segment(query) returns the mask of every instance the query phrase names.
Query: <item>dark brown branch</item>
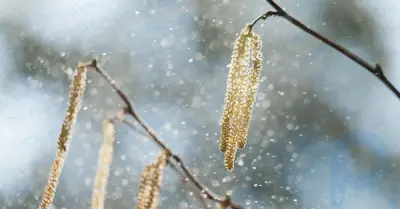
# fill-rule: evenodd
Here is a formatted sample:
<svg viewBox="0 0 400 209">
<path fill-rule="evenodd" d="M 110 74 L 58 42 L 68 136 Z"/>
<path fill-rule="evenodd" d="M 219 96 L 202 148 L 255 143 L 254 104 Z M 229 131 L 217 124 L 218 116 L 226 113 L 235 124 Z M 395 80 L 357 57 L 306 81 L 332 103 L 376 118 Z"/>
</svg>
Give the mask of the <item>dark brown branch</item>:
<svg viewBox="0 0 400 209">
<path fill-rule="evenodd" d="M 291 23 L 305 32 L 341 53 L 355 62 L 371 73 L 387 86 L 400 100 L 400 92 L 396 88 L 386 77 L 380 65 L 378 64 L 371 64 L 359 56 L 355 54 L 339 44 L 336 43 L 316 32 L 305 25 L 300 21 L 296 19 L 283 10 L 281 7 L 272 0 L 265 0 L 277 11 L 269 11 L 258 18 L 253 22 L 252 27 L 260 20 L 266 20 L 268 16 L 277 16 L 281 17 L 285 19 Z"/>
<path fill-rule="evenodd" d="M 158 145 L 161 149 L 167 153 L 168 157 L 168 164 L 178 173 L 185 177 L 185 180 L 189 181 L 200 191 L 202 196 L 205 198 L 219 203 L 230 207 L 233 209 L 243 209 L 245 208 L 237 204 L 232 201 L 228 194 L 225 198 L 217 194 L 212 191 L 195 177 L 189 170 L 187 166 L 184 164 L 182 159 L 177 154 L 173 153 L 171 149 L 163 142 L 164 140 L 156 134 L 156 133 L 145 121 L 145 120 L 138 115 L 128 97 L 115 84 L 113 79 L 103 70 L 98 67 L 96 60 L 92 60 L 90 66 L 92 67 L 108 82 L 125 104 L 124 113 L 133 117 L 137 123 L 141 126 L 148 135 L 151 140 Z M 134 130 L 136 130 L 136 126 L 128 121 L 123 119 L 123 123 L 127 125 Z"/>
<path fill-rule="evenodd" d="M 279 12 L 272 11 L 268 11 L 268 12 L 260 16 L 251 23 L 249 32 L 251 32 L 252 28 L 256 25 L 255 24 L 261 20 L 265 20 L 270 17 L 274 16 L 278 16 L 279 14 Z"/>
</svg>

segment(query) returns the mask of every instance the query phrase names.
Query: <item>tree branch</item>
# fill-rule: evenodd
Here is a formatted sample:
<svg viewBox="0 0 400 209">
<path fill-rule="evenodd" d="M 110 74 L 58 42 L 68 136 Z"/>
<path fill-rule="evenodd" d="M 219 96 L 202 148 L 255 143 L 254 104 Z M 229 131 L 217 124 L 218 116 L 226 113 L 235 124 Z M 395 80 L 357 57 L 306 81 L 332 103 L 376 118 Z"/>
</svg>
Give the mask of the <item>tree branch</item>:
<svg viewBox="0 0 400 209">
<path fill-rule="evenodd" d="M 159 148 L 166 152 L 169 157 L 167 159 L 169 165 L 179 174 L 183 176 L 187 180 L 191 182 L 199 191 L 201 195 L 205 198 L 219 203 L 225 206 L 230 207 L 233 209 L 243 209 L 245 208 L 237 204 L 232 201 L 229 195 L 226 195 L 226 197 L 221 196 L 215 193 L 206 186 L 201 182 L 189 171 L 188 167 L 184 164 L 182 159 L 177 154 L 173 153 L 171 149 L 163 142 L 164 140 L 159 136 L 156 133 L 145 121 L 143 118 L 138 115 L 132 104 L 126 95 L 121 89 L 116 86 L 114 81 L 111 76 L 97 66 L 97 60 L 92 60 L 89 66 L 94 68 L 111 86 L 115 90 L 118 95 L 123 101 L 125 103 L 124 114 L 132 116 L 135 120 L 143 129 L 148 135 L 151 140 L 159 146 Z M 137 130 L 135 125 L 127 120 L 123 120 L 123 123 L 132 129 Z"/>
<path fill-rule="evenodd" d="M 278 16 L 283 18 L 295 26 L 299 28 L 305 32 L 341 53 L 371 73 L 390 89 L 397 97 L 400 100 L 400 93 L 392 83 L 388 80 L 379 64 L 369 64 L 366 60 L 355 54 L 339 44 L 334 42 L 328 38 L 323 36 L 315 31 L 311 29 L 300 21 L 290 15 L 285 11 L 276 3 L 272 0 L 265 0 L 277 11 L 269 11 L 262 15 L 253 22 L 252 27 L 260 20 L 266 20 L 270 16 Z"/>
</svg>

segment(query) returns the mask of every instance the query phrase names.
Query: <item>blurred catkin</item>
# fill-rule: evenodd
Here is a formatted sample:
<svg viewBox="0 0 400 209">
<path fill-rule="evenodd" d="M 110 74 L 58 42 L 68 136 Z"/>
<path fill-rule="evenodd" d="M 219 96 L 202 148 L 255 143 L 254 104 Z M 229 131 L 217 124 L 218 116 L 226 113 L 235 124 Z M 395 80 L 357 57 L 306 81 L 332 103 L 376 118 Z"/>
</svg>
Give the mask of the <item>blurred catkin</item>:
<svg viewBox="0 0 400 209">
<path fill-rule="evenodd" d="M 61 132 L 58 139 L 58 145 L 55 159 L 51 168 L 47 184 L 45 188 L 44 192 L 39 208 L 42 209 L 49 209 L 51 206 L 53 201 L 57 186 L 63 167 L 65 158 L 67 154 L 72 132 L 73 125 L 74 125 L 79 111 L 81 107 L 81 101 L 84 91 L 86 85 L 87 67 L 80 63 L 74 73 L 70 90 L 68 105 L 65 117 L 62 125 Z"/>
<path fill-rule="evenodd" d="M 220 151 L 224 153 L 225 156 L 224 161 L 225 166 L 229 171 L 233 171 L 235 156 L 237 148 L 243 149 L 246 143 L 248 130 L 252 112 L 259 83 L 259 78 L 261 70 L 262 57 L 261 48 L 262 43 L 260 37 L 256 34 L 250 31 L 251 26 L 247 25 L 241 32 L 235 42 L 231 60 L 231 64 L 227 82 L 227 88 L 224 103 L 224 108 L 221 121 Z"/>
<path fill-rule="evenodd" d="M 137 209 L 156 209 L 159 201 L 160 191 L 162 180 L 162 172 L 166 165 L 168 156 L 165 152 L 161 152 L 157 159 L 155 163 L 150 164 L 146 166 L 141 176 L 140 186 L 139 190 L 138 199 Z"/>
<path fill-rule="evenodd" d="M 110 166 L 112 161 L 113 153 L 113 144 L 115 140 L 115 131 L 114 126 L 111 120 L 105 120 L 103 123 L 104 141 L 100 149 L 99 154 L 98 168 L 96 174 L 92 196 L 92 209 L 103 209 L 105 200 L 106 191 L 108 180 L 110 173 Z"/>
</svg>

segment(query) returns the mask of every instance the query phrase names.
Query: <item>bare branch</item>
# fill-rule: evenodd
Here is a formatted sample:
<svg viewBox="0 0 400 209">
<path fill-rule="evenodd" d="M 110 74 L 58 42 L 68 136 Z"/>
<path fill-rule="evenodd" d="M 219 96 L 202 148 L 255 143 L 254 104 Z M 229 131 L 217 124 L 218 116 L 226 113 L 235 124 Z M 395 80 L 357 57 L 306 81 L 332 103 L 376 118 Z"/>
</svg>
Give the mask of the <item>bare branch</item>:
<svg viewBox="0 0 400 209">
<path fill-rule="evenodd" d="M 260 20 L 265 20 L 271 16 L 278 16 L 283 18 L 310 35 L 336 50 L 352 60 L 375 76 L 385 85 L 396 95 L 399 100 L 400 98 L 400 93 L 392 83 L 388 80 L 379 64 L 369 64 L 366 60 L 355 54 L 341 45 L 334 42 L 328 38 L 323 36 L 317 32 L 311 29 L 300 21 L 290 15 L 285 11 L 276 3 L 272 0 L 265 0 L 277 11 L 269 11 L 262 15 L 253 22 L 251 28 Z"/>
<path fill-rule="evenodd" d="M 215 193 L 206 186 L 201 182 L 189 171 L 188 167 L 184 164 L 182 159 L 177 154 L 173 153 L 171 149 L 163 142 L 164 140 L 159 136 L 156 133 L 145 121 L 143 118 L 138 115 L 132 104 L 129 100 L 127 96 L 115 85 L 113 80 L 104 70 L 100 69 L 97 65 L 97 61 L 93 60 L 90 65 L 91 67 L 95 68 L 96 72 L 100 73 L 105 80 L 109 83 L 126 105 L 124 109 L 125 114 L 132 116 L 135 120 L 143 129 L 148 135 L 150 139 L 162 149 L 168 156 L 167 161 L 170 166 L 179 174 L 189 181 L 194 185 L 204 198 L 214 201 L 220 204 L 225 205 L 234 209 L 243 209 L 245 208 L 233 202 L 228 195 L 226 198 Z M 136 130 L 136 126 L 127 120 L 123 120 L 123 123 L 127 125 L 134 130 Z"/>
</svg>

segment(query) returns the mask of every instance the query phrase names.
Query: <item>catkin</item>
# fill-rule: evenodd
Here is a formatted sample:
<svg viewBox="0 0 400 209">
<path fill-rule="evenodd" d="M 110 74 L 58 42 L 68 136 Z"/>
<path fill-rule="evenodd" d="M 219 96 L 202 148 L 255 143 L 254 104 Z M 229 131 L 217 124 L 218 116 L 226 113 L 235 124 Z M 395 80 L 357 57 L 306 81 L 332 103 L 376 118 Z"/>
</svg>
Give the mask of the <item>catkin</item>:
<svg viewBox="0 0 400 209">
<path fill-rule="evenodd" d="M 160 191 L 162 180 L 162 172 L 166 165 L 168 155 L 163 151 L 158 157 L 156 162 L 146 166 L 141 176 L 140 186 L 139 189 L 137 209 L 156 209 L 159 201 Z"/>
<path fill-rule="evenodd" d="M 247 25 L 241 32 L 235 42 L 231 60 L 231 65 L 228 77 L 226 95 L 225 93 L 224 107 L 221 122 L 220 151 L 224 153 L 224 163 L 226 168 L 231 171 L 234 167 L 235 153 L 236 155 L 237 148 L 243 149 L 246 143 L 248 130 L 252 112 L 259 83 L 259 78 L 261 70 L 262 59 L 261 46 L 261 40 L 258 35 L 250 31 L 250 25 Z"/>
<path fill-rule="evenodd" d="M 261 49 L 262 43 L 260 37 L 256 34 L 253 33 L 251 37 L 252 57 L 251 59 L 252 63 L 252 67 L 246 80 L 246 85 L 243 89 L 247 92 L 244 93 L 245 96 L 242 108 L 243 112 L 241 120 L 242 124 L 241 128 L 239 129 L 240 135 L 238 141 L 238 148 L 243 149 L 246 143 L 247 136 L 253 108 L 256 97 L 256 95 L 259 85 L 259 80 L 262 64 L 262 56 Z"/>
<path fill-rule="evenodd" d="M 229 138 L 232 138 L 233 134 L 232 129 L 233 124 L 232 117 L 235 113 L 234 112 L 235 108 L 235 104 L 240 83 L 241 69 L 241 64 L 245 61 L 242 59 L 245 55 L 247 43 L 246 45 L 247 38 L 248 28 L 244 28 L 235 42 L 231 60 L 231 68 L 228 75 L 227 88 L 224 101 L 224 108 L 221 123 L 220 151 L 225 152 L 229 143 Z"/>
<path fill-rule="evenodd" d="M 63 167 L 65 159 L 67 154 L 70 141 L 71 137 L 71 132 L 81 106 L 81 101 L 84 91 L 86 85 L 87 67 L 80 63 L 74 73 L 70 90 L 68 105 L 65 118 L 62 125 L 61 132 L 58 139 L 58 145 L 55 159 L 51 168 L 47 184 L 45 188 L 44 192 L 39 208 L 42 209 L 49 209 L 51 206 L 53 201 L 57 186 Z"/>
<path fill-rule="evenodd" d="M 94 187 L 92 195 L 92 209 L 103 209 L 104 207 L 105 198 L 107 185 L 110 173 L 110 166 L 112 161 L 113 153 L 113 144 L 115 140 L 115 131 L 113 123 L 109 120 L 105 120 L 103 123 L 104 141 L 100 149 L 99 154 L 98 168 L 96 174 L 94 182 Z"/>
</svg>

